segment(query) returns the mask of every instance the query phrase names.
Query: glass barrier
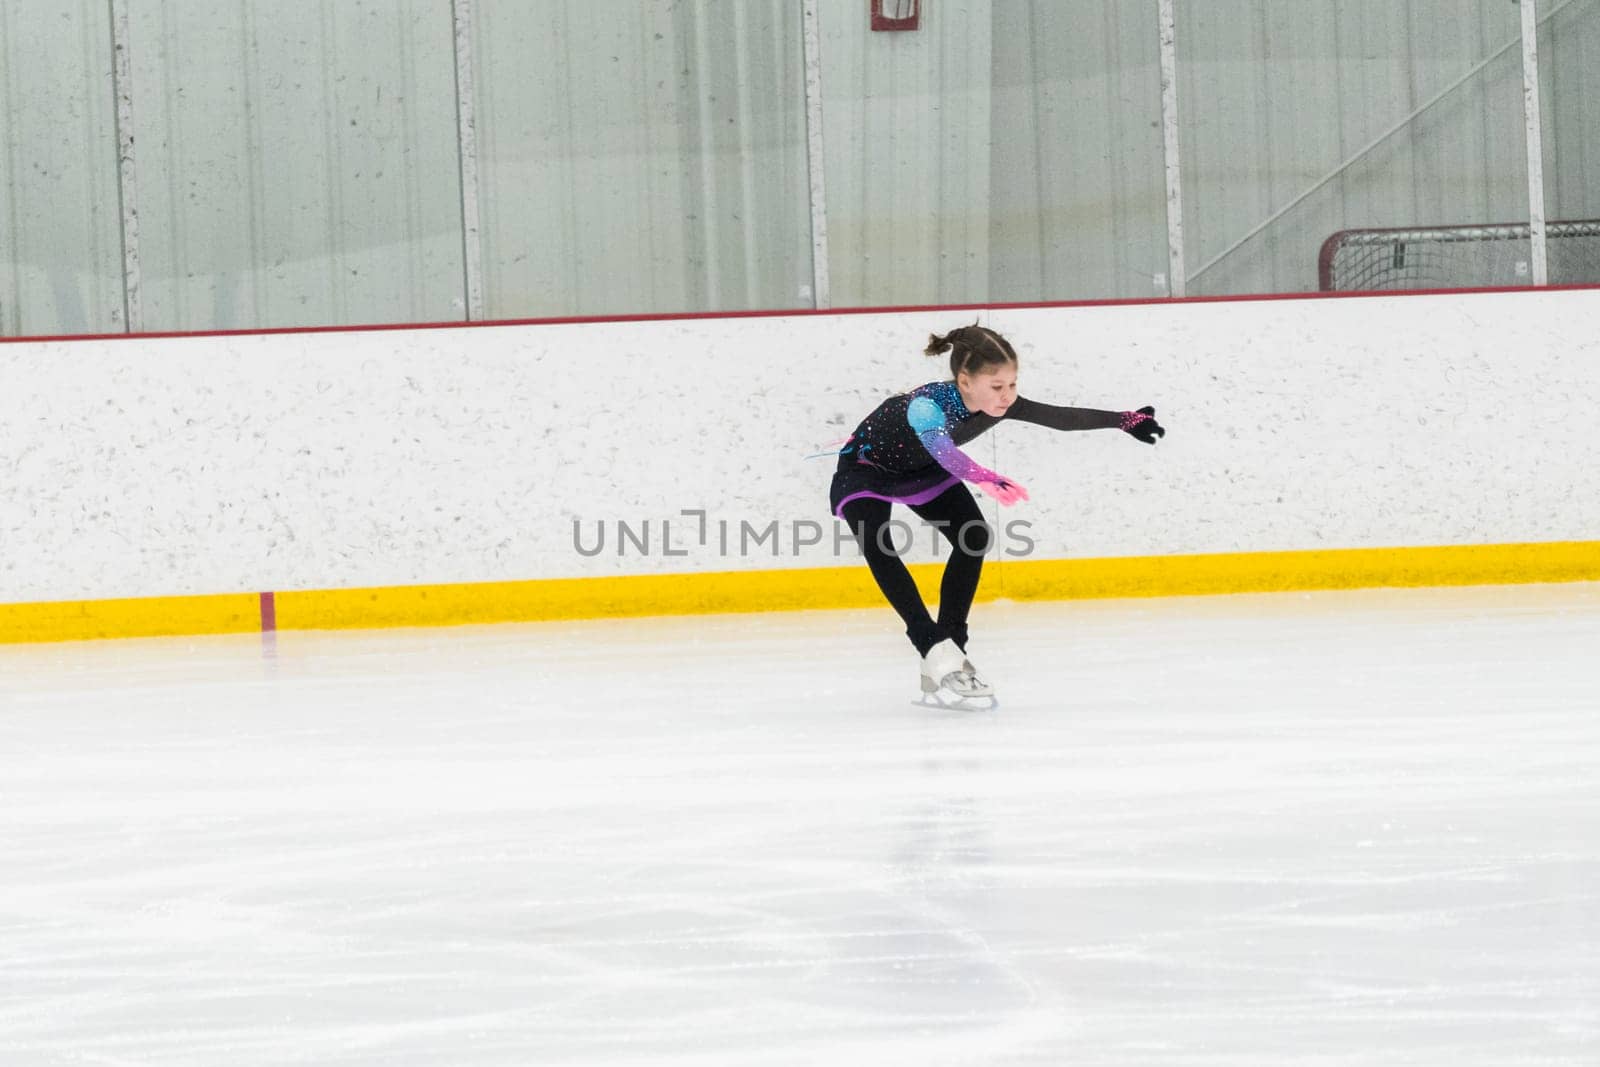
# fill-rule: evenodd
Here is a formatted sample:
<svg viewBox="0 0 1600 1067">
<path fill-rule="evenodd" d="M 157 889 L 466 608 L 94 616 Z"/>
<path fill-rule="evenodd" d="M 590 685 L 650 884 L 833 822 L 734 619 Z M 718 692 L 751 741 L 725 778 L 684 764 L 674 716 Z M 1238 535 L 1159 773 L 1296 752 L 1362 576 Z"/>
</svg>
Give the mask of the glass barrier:
<svg viewBox="0 0 1600 1067">
<path fill-rule="evenodd" d="M 1157 41 L 1153 14 L 1095 0 L 1028 0 L 999 4 L 931 5 L 914 32 L 873 32 L 854 4 L 823 4 L 822 75 L 825 135 L 827 248 L 834 306 L 877 306 L 1166 295 L 1166 250 Z"/>
<path fill-rule="evenodd" d="M 127 41 L 130 55 L 141 311 L 144 330 L 194 330 L 442 320 L 461 318 L 462 239 L 451 20 L 430 0 L 327 4 L 309 0 L 271 4 L 131 4 Z"/>
<path fill-rule="evenodd" d="M 0 331 L 11 336 L 806 308 L 901 306 L 1532 284 L 1520 5 L 1502 0 L 1257 0 L 1228 6 L 1176 0 L 1176 127 L 1163 120 L 1159 0 L 895 0 L 894 11 L 916 11 L 915 28 L 873 29 L 867 2 L 554 0 L 539 4 L 440 5 L 437 0 L 255 1 L 219 6 L 67 0 L 53 8 L 11 4 L 0 18 Z M 1600 0 L 1538 0 L 1542 162 L 1551 283 L 1600 283 Z M 1168 143 L 1174 145 L 1181 202 L 1167 200 Z M 1169 244 L 1182 249 L 1182 278 L 1171 277 Z"/>
<path fill-rule="evenodd" d="M 104 1 L 80 0 L 58 4 L 7 4 L 0 18 L 0 226 L 0 334 L 31 336 L 121 332 L 125 326 L 114 100 L 111 85 L 111 40 Z"/>
<path fill-rule="evenodd" d="M 812 268 L 801 27 L 797 6 L 787 0 L 640 4 L 627 0 L 564 0 L 548 4 L 481 4 L 475 31 L 477 142 L 486 315 L 491 318 L 811 307 Z"/>
<path fill-rule="evenodd" d="M 1490 249 L 1455 241 L 1454 232 L 1528 219 L 1518 8 L 1501 0 L 1354 1 L 1338 4 L 1260 2 L 1226 16 L 1213 5 L 1184 3 L 1177 6 L 1185 249 L 1189 294 L 1248 294 L 1331 290 L 1449 288 L 1491 284 Z M 1501 284 L 1529 284 L 1526 247 Z M 1404 231 L 1392 240 L 1376 231 Z"/>
<path fill-rule="evenodd" d="M 1545 0 L 1541 3 L 1538 48 L 1542 118 L 1541 129 L 1548 279 L 1549 284 L 1600 284 L 1600 0 Z"/>
</svg>

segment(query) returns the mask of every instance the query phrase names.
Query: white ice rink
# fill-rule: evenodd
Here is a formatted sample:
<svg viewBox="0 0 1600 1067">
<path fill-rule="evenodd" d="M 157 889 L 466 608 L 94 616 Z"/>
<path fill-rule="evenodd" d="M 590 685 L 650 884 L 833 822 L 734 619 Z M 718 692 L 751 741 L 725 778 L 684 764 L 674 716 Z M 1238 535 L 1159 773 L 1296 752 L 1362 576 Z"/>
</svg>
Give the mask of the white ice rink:
<svg viewBox="0 0 1600 1067">
<path fill-rule="evenodd" d="M 915 660 L 888 610 L 0 648 L 0 1064 L 193 1065 L 899 1064 L 1600 1065 L 1600 586 L 1569 585 L 978 606 L 972 652 L 999 687 L 1003 708 L 981 715 L 914 708 Z"/>
</svg>

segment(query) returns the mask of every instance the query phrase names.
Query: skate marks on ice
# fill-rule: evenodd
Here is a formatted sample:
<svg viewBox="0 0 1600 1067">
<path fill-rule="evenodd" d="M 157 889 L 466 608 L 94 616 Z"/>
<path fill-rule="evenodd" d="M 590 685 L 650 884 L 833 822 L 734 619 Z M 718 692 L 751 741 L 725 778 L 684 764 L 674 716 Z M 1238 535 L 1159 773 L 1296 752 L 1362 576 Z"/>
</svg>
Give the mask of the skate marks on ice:
<svg viewBox="0 0 1600 1067">
<path fill-rule="evenodd" d="M 978 607 L 974 654 L 996 680 L 1005 707 L 988 715 L 906 706 L 917 660 L 879 612 L 280 636 L 272 659 L 246 638 L 0 648 L 0 840 L 9 875 L 0 882 L 0 1060 L 21 1064 L 85 1061 L 190 1064 L 816 1063 L 1593 1063 L 1600 1048 L 1600 725 L 1589 653 L 1600 641 L 1600 595 L 1589 586 Z"/>
</svg>

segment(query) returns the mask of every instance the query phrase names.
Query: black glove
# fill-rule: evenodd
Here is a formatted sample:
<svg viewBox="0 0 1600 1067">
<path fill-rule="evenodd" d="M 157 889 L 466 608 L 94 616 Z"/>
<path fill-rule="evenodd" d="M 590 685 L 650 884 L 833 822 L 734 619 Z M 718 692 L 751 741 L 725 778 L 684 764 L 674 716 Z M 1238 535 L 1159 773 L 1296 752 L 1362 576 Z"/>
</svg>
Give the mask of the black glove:
<svg viewBox="0 0 1600 1067">
<path fill-rule="evenodd" d="M 1154 445 L 1157 437 L 1163 437 L 1166 431 L 1154 418 L 1155 410 L 1153 406 L 1146 406 L 1135 411 L 1123 412 L 1119 428 L 1142 442 Z"/>
</svg>

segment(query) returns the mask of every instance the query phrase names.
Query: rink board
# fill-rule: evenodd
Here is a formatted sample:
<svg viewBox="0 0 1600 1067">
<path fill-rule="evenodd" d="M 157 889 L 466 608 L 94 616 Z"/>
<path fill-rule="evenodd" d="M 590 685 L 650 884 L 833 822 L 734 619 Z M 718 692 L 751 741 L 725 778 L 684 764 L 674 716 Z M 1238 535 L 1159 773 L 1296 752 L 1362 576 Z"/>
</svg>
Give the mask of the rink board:
<svg viewBox="0 0 1600 1067">
<path fill-rule="evenodd" d="M 829 449 L 884 397 L 946 374 L 944 363 L 920 355 L 929 334 L 978 318 L 1016 343 L 1023 394 L 1041 402 L 1119 410 L 1154 403 L 1168 435 L 1153 449 L 1113 430 L 1066 434 L 1006 422 L 966 447 L 974 460 L 1030 488 L 1026 506 L 981 505 L 998 538 L 979 595 L 1020 600 L 1600 579 L 1600 439 L 1568 429 L 1600 404 L 1600 288 L 1342 297 L 861 310 L 0 341 L 0 453 L 11 462 L 0 504 L 0 640 L 13 641 L 881 605 L 847 530 L 828 514 Z M 945 549 L 937 533 L 911 527 L 905 555 L 930 593 Z"/>
<path fill-rule="evenodd" d="M 794 570 L 708 573 L 285 592 L 238 595 L 139 598 L 0 606 L 0 643 L 286 630 L 345 629 L 865 607 L 881 604 L 881 597 L 864 566 Z M 978 600 L 1062 600 L 1365 588 L 1514 584 L 1600 580 L 1600 542 L 1555 543 L 1229 554 L 1089 560 L 1007 561 L 989 565 Z M 936 601 L 941 564 L 918 564 L 911 568 L 927 600 Z"/>
</svg>

